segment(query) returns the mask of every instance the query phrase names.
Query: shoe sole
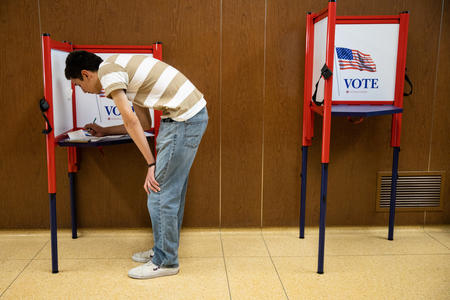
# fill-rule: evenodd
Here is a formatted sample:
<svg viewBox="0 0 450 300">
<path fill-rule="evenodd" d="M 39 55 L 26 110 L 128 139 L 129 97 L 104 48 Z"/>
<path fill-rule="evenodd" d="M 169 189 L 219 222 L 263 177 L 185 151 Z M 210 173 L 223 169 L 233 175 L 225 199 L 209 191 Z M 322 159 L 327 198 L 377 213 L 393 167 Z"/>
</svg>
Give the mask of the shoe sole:
<svg viewBox="0 0 450 300">
<path fill-rule="evenodd" d="M 129 277 L 135 279 L 149 279 L 161 277 L 170 276 L 175 275 L 179 273 L 179 269 L 175 271 L 177 272 L 163 274 L 159 275 L 151 276 L 146 276 L 132 275 L 128 274 Z"/>
</svg>

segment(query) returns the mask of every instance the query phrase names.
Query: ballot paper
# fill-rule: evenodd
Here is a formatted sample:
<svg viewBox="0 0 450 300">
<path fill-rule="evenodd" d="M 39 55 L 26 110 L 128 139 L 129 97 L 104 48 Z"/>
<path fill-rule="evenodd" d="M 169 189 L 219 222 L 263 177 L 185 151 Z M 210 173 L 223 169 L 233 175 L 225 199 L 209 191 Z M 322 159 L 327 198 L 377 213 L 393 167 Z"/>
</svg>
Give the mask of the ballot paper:
<svg viewBox="0 0 450 300">
<path fill-rule="evenodd" d="M 70 132 L 68 132 L 69 139 L 68 140 L 68 141 L 73 142 L 88 142 L 92 139 L 92 135 L 91 135 L 86 131 L 82 129 L 79 130 Z"/>
<path fill-rule="evenodd" d="M 69 138 L 65 141 L 69 142 L 80 143 L 86 142 L 84 143 L 92 142 L 105 141 L 109 141 L 127 137 L 130 138 L 128 134 L 122 135 L 110 135 L 101 137 L 97 137 L 93 136 L 86 131 L 82 129 L 68 133 Z M 145 136 L 148 137 L 153 136 L 153 134 L 145 132 Z"/>
</svg>

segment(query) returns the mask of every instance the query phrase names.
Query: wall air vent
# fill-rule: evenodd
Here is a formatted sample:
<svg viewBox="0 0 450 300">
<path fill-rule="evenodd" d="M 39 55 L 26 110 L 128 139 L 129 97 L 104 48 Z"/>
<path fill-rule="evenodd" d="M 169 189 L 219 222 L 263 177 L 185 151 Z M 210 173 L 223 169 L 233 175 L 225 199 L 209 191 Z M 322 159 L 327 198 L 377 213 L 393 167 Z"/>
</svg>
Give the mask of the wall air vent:
<svg viewBox="0 0 450 300">
<path fill-rule="evenodd" d="M 435 171 L 425 172 L 427 171 L 417 172 L 404 171 L 406 172 L 398 172 L 397 190 L 396 195 L 396 211 L 439 211 L 443 209 L 443 196 L 445 177 L 445 172 Z M 391 172 L 377 172 L 377 188 L 376 211 L 381 212 L 389 211 L 391 188 Z"/>
</svg>

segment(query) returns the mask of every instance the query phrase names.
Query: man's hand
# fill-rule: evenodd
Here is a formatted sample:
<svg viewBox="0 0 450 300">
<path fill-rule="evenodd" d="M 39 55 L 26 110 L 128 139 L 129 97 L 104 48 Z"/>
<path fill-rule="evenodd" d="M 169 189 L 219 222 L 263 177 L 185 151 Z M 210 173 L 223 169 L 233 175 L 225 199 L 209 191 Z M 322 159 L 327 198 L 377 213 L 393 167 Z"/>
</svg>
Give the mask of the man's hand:
<svg viewBox="0 0 450 300">
<path fill-rule="evenodd" d="M 155 171 L 155 167 L 154 165 L 150 167 L 149 166 L 146 178 L 144 183 L 144 187 L 145 191 L 149 194 L 150 194 L 152 190 L 154 192 L 158 192 L 160 191 L 159 184 L 155 179 L 154 173 Z"/>
<path fill-rule="evenodd" d="M 105 128 L 94 123 L 89 123 L 84 126 L 84 129 L 88 131 L 91 135 L 97 137 L 101 137 L 107 135 L 106 130 Z"/>
</svg>

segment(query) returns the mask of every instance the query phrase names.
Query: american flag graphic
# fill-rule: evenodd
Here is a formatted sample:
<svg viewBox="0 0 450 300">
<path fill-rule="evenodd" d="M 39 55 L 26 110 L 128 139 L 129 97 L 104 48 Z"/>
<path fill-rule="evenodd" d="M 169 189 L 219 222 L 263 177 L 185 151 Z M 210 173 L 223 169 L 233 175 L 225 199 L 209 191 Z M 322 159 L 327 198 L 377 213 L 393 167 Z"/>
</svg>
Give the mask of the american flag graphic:
<svg viewBox="0 0 450 300">
<path fill-rule="evenodd" d="M 349 48 L 336 47 L 337 56 L 339 64 L 340 70 L 352 69 L 361 71 L 376 72 L 376 65 L 372 58 L 371 58 L 370 54 L 365 54 L 358 50 L 349 49 Z"/>
</svg>

